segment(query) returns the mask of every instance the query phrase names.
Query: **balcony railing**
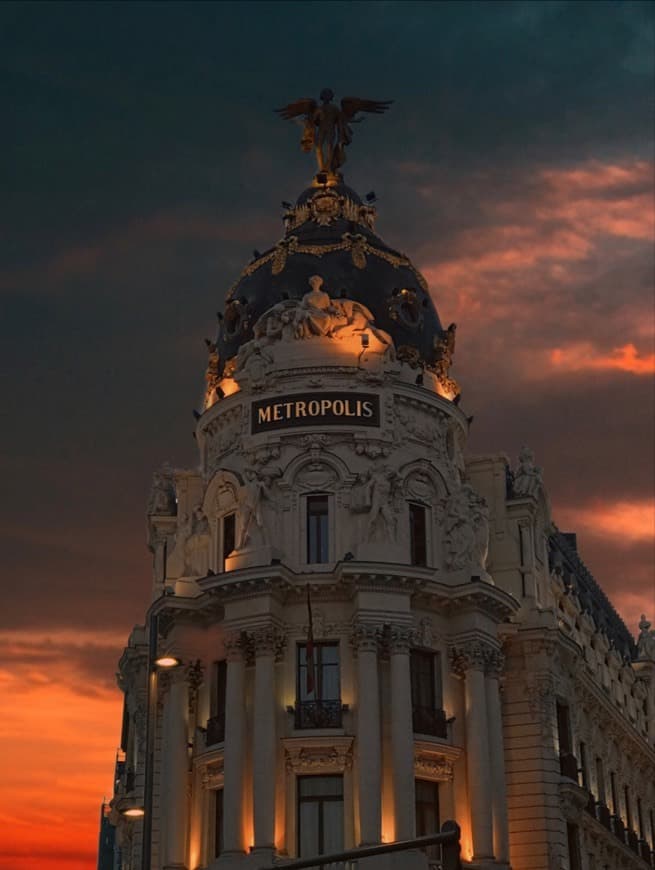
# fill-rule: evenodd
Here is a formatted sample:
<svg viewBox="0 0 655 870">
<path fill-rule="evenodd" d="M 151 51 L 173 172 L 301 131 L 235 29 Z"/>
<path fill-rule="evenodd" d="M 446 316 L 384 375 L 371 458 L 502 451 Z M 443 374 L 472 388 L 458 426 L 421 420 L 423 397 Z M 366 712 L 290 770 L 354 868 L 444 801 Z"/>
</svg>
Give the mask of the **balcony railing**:
<svg viewBox="0 0 655 870">
<path fill-rule="evenodd" d="M 601 824 L 608 830 L 612 831 L 611 822 L 611 817 L 609 809 L 605 804 L 601 802 L 597 802 L 596 807 L 596 817 Z"/>
<path fill-rule="evenodd" d="M 631 850 L 638 854 L 639 854 L 639 839 L 637 834 L 634 830 L 628 829 L 627 832 L 627 844 Z"/>
<path fill-rule="evenodd" d="M 223 715 L 210 717 L 207 721 L 206 730 L 206 745 L 209 746 L 223 742 L 225 738 L 225 716 Z"/>
<path fill-rule="evenodd" d="M 424 734 L 441 738 L 447 739 L 448 735 L 448 721 L 444 710 L 421 706 L 413 706 L 412 712 L 413 716 L 413 729 L 415 733 Z"/>
<path fill-rule="evenodd" d="M 560 756 L 560 769 L 561 775 L 570 779 L 577 783 L 578 781 L 578 763 L 576 757 L 570 753 L 565 753 Z"/>
<path fill-rule="evenodd" d="M 294 725 L 296 729 L 342 728 L 342 714 L 343 706 L 340 699 L 331 699 L 329 700 L 301 701 L 296 703 L 294 710 Z"/>
<path fill-rule="evenodd" d="M 625 826 L 621 818 L 615 815 L 611 815 L 611 829 L 614 834 L 620 841 L 625 843 Z"/>
</svg>

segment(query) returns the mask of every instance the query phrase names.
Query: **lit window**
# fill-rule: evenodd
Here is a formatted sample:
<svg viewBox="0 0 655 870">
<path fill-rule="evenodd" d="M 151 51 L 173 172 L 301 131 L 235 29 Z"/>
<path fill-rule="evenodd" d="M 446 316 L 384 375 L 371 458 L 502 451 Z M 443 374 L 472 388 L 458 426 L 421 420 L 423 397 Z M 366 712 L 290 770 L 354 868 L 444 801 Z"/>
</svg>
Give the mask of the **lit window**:
<svg viewBox="0 0 655 870">
<path fill-rule="evenodd" d="M 440 832 L 439 792 L 438 782 L 416 779 L 415 785 L 416 836 L 424 836 Z"/>
<path fill-rule="evenodd" d="M 422 505 L 410 503 L 409 508 L 410 542 L 410 560 L 412 565 L 421 566 L 427 566 L 427 537 L 426 508 Z"/>
<path fill-rule="evenodd" d="M 341 727 L 340 671 L 339 664 L 339 647 L 337 643 L 314 643 L 308 657 L 308 644 L 298 644 L 297 674 L 296 729 L 313 728 Z"/>
<path fill-rule="evenodd" d="M 339 775 L 332 776 L 302 776 L 297 779 L 298 796 L 297 819 L 298 834 L 297 841 L 299 858 L 341 851 L 343 847 L 344 809 L 343 804 L 343 778 Z"/>
<path fill-rule="evenodd" d="M 226 561 L 231 552 L 235 549 L 236 537 L 236 515 L 232 513 L 223 517 L 222 522 L 221 549 L 221 558 L 220 562 L 222 567 L 222 571 L 226 571 Z"/>
<path fill-rule="evenodd" d="M 306 504 L 307 548 L 307 564 L 325 563 L 329 561 L 328 540 L 328 527 L 329 507 L 327 494 L 307 495 Z"/>
</svg>

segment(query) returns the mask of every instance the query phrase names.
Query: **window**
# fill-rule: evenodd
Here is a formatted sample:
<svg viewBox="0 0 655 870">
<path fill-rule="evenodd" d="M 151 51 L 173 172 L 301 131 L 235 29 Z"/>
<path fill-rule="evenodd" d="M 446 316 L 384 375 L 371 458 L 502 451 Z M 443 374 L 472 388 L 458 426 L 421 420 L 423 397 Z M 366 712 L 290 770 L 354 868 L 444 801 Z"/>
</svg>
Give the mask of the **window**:
<svg viewBox="0 0 655 870">
<path fill-rule="evenodd" d="M 409 508 L 410 542 L 410 561 L 412 565 L 421 566 L 427 566 L 427 537 L 426 508 L 422 505 L 410 503 Z"/>
<path fill-rule="evenodd" d="M 629 787 L 626 785 L 624 788 L 624 796 L 626 812 L 626 823 L 629 830 L 633 830 L 633 826 L 632 809 L 631 804 Z"/>
<path fill-rule="evenodd" d="M 223 797 L 223 789 L 214 790 L 214 857 L 219 857 L 223 850 L 223 833 L 224 829 L 223 818 L 223 808 L 224 804 Z"/>
<path fill-rule="evenodd" d="M 306 504 L 307 550 L 307 564 L 325 563 L 329 561 L 328 540 L 328 524 L 329 510 L 327 494 L 307 495 Z"/>
<path fill-rule="evenodd" d="M 333 776 L 302 776 L 297 778 L 298 798 L 297 827 L 297 844 L 299 857 L 308 857 L 342 850 L 344 818 L 343 807 L 343 780 L 341 775 Z"/>
<path fill-rule="evenodd" d="M 578 829 L 576 825 L 568 823 L 567 826 L 567 835 L 569 858 L 569 864 L 570 870 L 582 870 L 582 866 L 580 852 L 579 844 Z"/>
<path fill-rule="evenodd" d="M 438 833 L 440 829 L 439 796 L 439 784 L 435 782 L 417 779 L 415 783 L 416 836 L 425 836 L 434 833 Z"/>
<path fill-rule="evenodd" d="M 605 783 L 602 759 L 598 756 L 596 759 L 596 770 L 597 792 L 597 798 L 600 803 L 605 804 L 606 802 Z"/>
<path fill-rule="evenodd" d="M 610 774 L 610 787 L 612 803 L 612 811 L 614 815 L 618 817 L 620 814 L 620 809 L 617 794 L 616 778 L 616 774 L 613 770 Z"/>
<path fill-rule="evenodd" d="M 580 761 L 581 786 L 589 791 L 589 782 L 587 758 L 586 744 L 581 741 L 579 745 Z"/>
<path fill-rule="evenodd" d="M 315 643 L 309 659 L 307 653 L 307 644 L 299 644 L 297 648 L 297 659 L 296 728 L 312 728 L 341 727 L 340 673 L 339 662 L 339 643 Z"/>
<path fill-rule="evenodd" d="M 221 564 L 223 573 L 226 569 L 226 561 L 231 552 L 235 549 L 236 541 L 236 515 L 232 513 L 224 516 L 222 520 L 222 529 Z"/>
<path fill-rule="evenodd" d="M 210 717 L 207 722 L 207 730 L 206 741 L 208 746 L 225 741 L 225 708 L 227 665 L 225 660 L 213 662 L 210 703 Z"/>
<path fill-rule="evenodd" d="M 578 774 L 577 761 L 572 752 L 572 744 L 570 722 L 570 713 L 568 705 L 557 700 L 556 706 L 560 761 L 560 770 L 561 774 L 578 782 Z"/>
<path fill-rule="evenodd" d="M 415 649 L 410 651 L 410 670 L 413 722 L 414 731 L 420 733 L 447 738 L 447 725 L 444 712 L 441 708 L 442 701 L 441 694 L 441 670 L 440 655 L 433 652 Z"/>
</svg>

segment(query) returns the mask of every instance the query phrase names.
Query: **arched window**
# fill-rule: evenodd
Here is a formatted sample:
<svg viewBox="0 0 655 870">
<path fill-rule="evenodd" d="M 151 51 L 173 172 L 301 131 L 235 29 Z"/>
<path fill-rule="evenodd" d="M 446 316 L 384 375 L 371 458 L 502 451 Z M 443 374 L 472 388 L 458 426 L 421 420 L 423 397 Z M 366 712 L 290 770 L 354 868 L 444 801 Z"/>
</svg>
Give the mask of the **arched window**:
<svg viewBox="0 0 655 870">
<path fill-rule="evenodd" d="M 329 520 L 329 495 L 325 493 L 313 493 L 306 496 L 306 564 L 318 564 L 330 561 Z"/>
</svg>

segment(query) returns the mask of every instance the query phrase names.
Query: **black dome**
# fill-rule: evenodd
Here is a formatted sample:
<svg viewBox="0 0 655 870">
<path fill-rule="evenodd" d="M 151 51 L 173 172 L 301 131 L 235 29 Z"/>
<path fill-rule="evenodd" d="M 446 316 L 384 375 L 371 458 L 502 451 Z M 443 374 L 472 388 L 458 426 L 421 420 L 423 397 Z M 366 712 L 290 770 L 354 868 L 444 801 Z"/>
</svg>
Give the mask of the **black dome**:
<svg viewBox="0 0 655 870">
<path fill-rule="evenodd" d="M 386 245 L 373 231 L 375 210 L 362 202 L 355 192 L 343 184 L 332 186 L 314 186 L 304 191 L 285 215 L 286 233 L 279 243 L 254 259 L 229 291 L 216 342 L 221 375 L 227 362 L 235 357 L 241 345 L 253 338 L 253 325 L 263 313 L 283 299 L 300 299 L 310 289 L 309 278 L 316 274 L 323 278 L 323 288 L 331 297 L 343 297 L 361 302 L 372 311 L 377 326 L 392 335 L 399 358 L 421 365 L 433 366 L 438 358 L 436 344 L 444 333 L 425 281 L 406 256 Z"/>
</svg>

